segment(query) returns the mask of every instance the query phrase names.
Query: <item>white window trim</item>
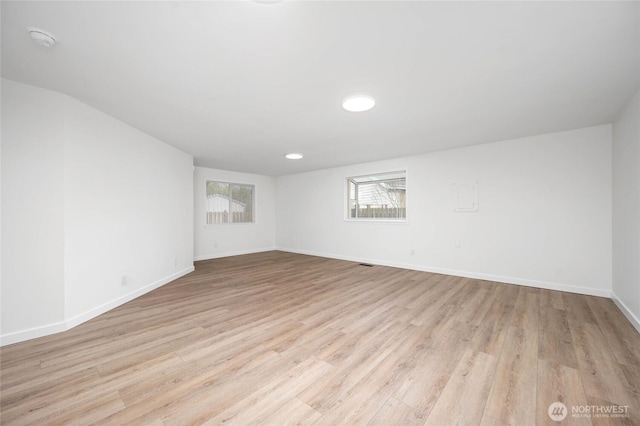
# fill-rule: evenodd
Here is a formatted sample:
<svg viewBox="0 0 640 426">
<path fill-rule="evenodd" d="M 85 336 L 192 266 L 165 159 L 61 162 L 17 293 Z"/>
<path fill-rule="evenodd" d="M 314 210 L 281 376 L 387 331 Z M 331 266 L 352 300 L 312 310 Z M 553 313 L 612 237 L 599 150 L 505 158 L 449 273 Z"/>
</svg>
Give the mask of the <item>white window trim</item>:
<svg viewBox="0 0 640 426">
<path fill-rule="evenodd" d="M 343 192 L 344 214 L 343 221 L 355 223 L 379 223 L 400 224 L 405 225 L 409 223 L 409 211 L 410 197 L 406 196 L 405 201 L 405 218 L 401 218 L 397 219 L 393 218 L 388 219 L 376 218 L 354 218 L 350 217 L 349 197 L 348 180 L 361 177 L 366 177 L 374 175 L 380 175 L 398 173 L 404 173 L 405 177 L 406 193 L 409 194 L 410 186 L 409 172 L 408 168 L 400 168 L 400 169 L 384 172 L 375 172 L 357 175 L 344 176 L 342 181 L 343 183 Z"/>
<path fill-rule="evenodd" d="M 249 183 L 212 178 L 205 178 L 203 182 L 203 187 L 205 207 L 203 215 L 204 228 L 218 228 L 226 226 L 251 226 L 258 223 L 257 206 L 257 191 L 258 185 L 254 183 Z M 217 223 L 211 224 L 207 223 L 206 198 L 207 182 L 214 182 L 230 184 L 253 186 L 253 220 L 250 222 L 237 222 Z"/>
</svg>

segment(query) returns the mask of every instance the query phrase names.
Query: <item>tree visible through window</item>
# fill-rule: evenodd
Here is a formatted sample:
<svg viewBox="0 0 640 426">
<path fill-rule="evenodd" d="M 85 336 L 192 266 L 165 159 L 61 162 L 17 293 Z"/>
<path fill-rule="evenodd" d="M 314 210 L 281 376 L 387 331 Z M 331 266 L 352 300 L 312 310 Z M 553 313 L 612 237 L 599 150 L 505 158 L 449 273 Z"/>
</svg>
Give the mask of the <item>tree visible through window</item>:
<svg viewBox="0 0 640 426">
<path fill-rule="evenodd" d="M 206 181 L 206 224 L 239 223 L 247 223 L 254 222 L 254 185 L 214 181 Z"/>
<path fill-rule="evenodd" d="M 406 220 L 406 171 L 393 172 L 347 178 L 347 218 L 354 219 L 397 220 Z"/>
</svg>

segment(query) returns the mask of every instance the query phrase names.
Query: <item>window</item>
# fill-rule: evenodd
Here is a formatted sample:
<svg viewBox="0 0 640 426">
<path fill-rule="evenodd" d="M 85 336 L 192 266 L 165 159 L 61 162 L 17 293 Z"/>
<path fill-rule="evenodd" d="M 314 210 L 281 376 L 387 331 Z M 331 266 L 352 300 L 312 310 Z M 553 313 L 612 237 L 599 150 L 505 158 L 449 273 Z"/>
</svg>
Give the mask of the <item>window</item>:
<svg viewBox="0 0 640 426">
<path fill-rule="evenodd" d="M 254 222 L 254 185 L 212 181 L 206 181 L 206 224 L 241 223 L 249 223 Z"/>
<path fill-rule="evenodd" d="M 347 178 L 347 219 L 375 220 L 404 221 L 406 217 L 406 171 L 393 172 Z"/>
</svg>

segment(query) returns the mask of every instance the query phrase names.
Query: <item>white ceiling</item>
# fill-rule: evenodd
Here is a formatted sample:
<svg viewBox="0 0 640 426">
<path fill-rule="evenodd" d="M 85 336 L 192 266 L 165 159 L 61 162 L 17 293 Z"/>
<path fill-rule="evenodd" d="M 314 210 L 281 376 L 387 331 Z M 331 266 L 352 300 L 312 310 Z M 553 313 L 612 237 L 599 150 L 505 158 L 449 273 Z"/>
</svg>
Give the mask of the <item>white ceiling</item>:
<svg viewBox="0 0 640 426">
<path fill-rule="evenodd" d="M 640 2 L 312 2 L 286 1 L 278 3 L 241 2 L 1 2 L 2 77 L 66 93 L 194 156 L 197 165 L 273 176 L 607 123 L 611 122 L 640 85 Z M 378 99 L 374 110 L 352 114 L 341 109 L 342 99 L 355 93 L 366 93 Z M 31 25 L 52 32 L 59 42 L 49 51 L 32 43 L 26 30 Z M 304 152 L 304 160 L 285 160 L 285 152 Z"/>
</svg>

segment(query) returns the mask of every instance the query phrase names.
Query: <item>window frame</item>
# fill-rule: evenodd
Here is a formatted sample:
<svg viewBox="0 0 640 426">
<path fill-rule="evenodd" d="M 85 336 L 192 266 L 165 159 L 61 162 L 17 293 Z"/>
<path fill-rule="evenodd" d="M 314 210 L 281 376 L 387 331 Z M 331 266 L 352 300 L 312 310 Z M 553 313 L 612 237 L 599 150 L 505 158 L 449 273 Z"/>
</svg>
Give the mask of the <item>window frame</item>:
<svg viewBox="0 0 640 426">
<path fill-rule="evenodd" d="M 206 178 L 204 181 L 204 223 L 205 227 L 232 226 L 253 225 L 257 223 L 256 200 L 256 191 L 257 185 L 253 183 L 247 183 L 232 181 Z M 209 223 L 208 218 L 207 199 L 209 198 L 207 195 L 207 187 L 209 182 L 214 182 L 220 184 L 249 186 L 252 187 L 252 220 L 244 222 L 235 222 L 231 221 L 227 222 Z M 229 198 L 229 202 L 230 204 L 233 198 Z M 229 205 L 229 209 L 231 210 L 231 205 Z"/>
<path fill-rule="evenodd" d="M 349 222 L 378 223 L 386 223 L 407 224 L 409 215 L 408 206 L 409 205 L 407 196 L 409 179 L 407 169 L 400 169 L 396 170 L 374 173 L 370 173 L 352 176 L 346 176 L 344 179 L 344 194 L 343 198 L 344 206 L 344 220 Z M 363 217 L 352 217 L 351 214 L 350 194 L 351 196 L 350 186 L 351 182 L 357 179 L 381 177 L 385 175 L 392 176 L 401 174 L 405 185 L 404 206 L 404 217 L 396 218 L 391 218 L 375 217 L 371 218 Z M 379 179 L 379 181 L 383 181 L 386 179 Z"/>
</svg>

